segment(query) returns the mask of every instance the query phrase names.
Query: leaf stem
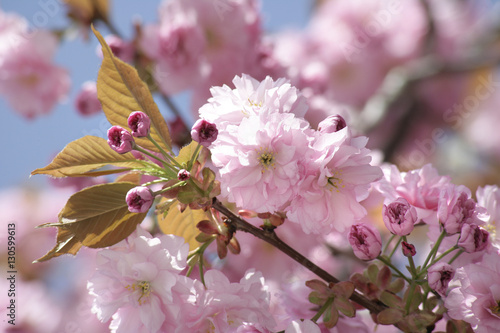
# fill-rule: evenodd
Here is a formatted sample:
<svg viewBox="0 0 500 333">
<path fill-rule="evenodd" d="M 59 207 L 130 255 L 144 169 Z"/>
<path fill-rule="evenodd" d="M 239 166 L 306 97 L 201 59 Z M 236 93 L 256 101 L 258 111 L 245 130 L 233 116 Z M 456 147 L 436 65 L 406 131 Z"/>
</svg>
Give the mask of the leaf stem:
<svg viewBox="0 0 500 333">
<path fill-rule="evenodd" d="M 311 322 L 312 320 L 315 324 L 317 321 L 321 316 L 331 305 L 334 301 L 334 297 L 331 297 L 326 300 L 326 301 L 314 316 L 311 320 Z"/>
</svg>

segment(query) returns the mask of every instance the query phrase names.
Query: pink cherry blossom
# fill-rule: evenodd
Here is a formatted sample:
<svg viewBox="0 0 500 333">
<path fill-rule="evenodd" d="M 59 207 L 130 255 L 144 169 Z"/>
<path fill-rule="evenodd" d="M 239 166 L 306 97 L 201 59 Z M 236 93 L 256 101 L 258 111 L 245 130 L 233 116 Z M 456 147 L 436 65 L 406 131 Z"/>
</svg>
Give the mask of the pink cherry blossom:
<svg viewBox="0 0 500 333">
<path fill-rule="evenodd" d="M 478 188 L 476 194 L 478 204 L 486 209 L 488 216 L 483 217 L 486 223 L 487 224 L 482 226 L 490 233 L 490 240 L 493 246 L 500 249 L 500 231 L 497 232 L 497 228 L 500 228 L 500 190 L 498 186 L 494 185 L 486 185 L 488 186 Z"/>
<path fill-rule="evenodd" d="M 134 137 L 145 137 L 149 135 L 150 131 L 150 126 L 151 122 L 148 115 L 141 111 L 134 111 L 129 115 L 128 120 L 128 125 L 131 130 Z"/>
<path fill-rule="evenodd" d="M 126 195 L 126 200 L 128 207 L 129 211 L 136 213 L 143 213 L 148 211 L 152 204 L 154 200 L 154 196 L 152 192 L 148 187 L 144 186 L 137 186 L 128 191 Z"/>
<path fill-rule="evenodd" d="M 242 208 L 262 213 L 278 211 L 293 198 L 300 178 L 299 167 L 299 161 L 304 158 L 304 154 L 308 147 L 308 137 L 304 132 L 307 128 L 307 123 L 290 113 L 274 113 L 267 117 L 257 116 L 243 118 L 239 126 L 233 126 L 220 134 L 211 151 L 214 165 L 219 168 L 222 193 L 230 201 Z"/>
<path fill-rule="evenodd" d="M 321 331 L 318 325 L 310 320 L 309 321 L 308 319 L 303 321 L 297 320 L 290 323 L 285 331 L 285 333 L 321 333 Z"/>
<path fill-rule="evenodd" d="M 442 296 L 445 296 L 447 291 L 449 282 L 453 279 L 455 272 L 451 265 L 444 262 L 439 262 L 428 268 L 427 280 L 428 280 L 429 287 L 437 292 Z"/>
<path fill-rule="evenodd" d="M 327 233 L 334 229 L 340 232 L 347 230 L 352 224 L 366 215 L 366 210 L 359 202 L 366 199 L 371 184 L 382 177 L 382 173 L 379 167 L 370 165 L 371 159 L 370 152 L 365 146 L 367 142 L 367 137 L 353 137 L 348 127 L 337 132 L 329 133 L 319 133 L 312 145 L 312 153 L 303 159 L 303 166 L 301 178 L 297 193 L 286 210 L 288 219 L 293 222 L 300 224 L 306 233 Z"/>
<path fill-rule="evenodd" d="M 385 225 L 391 233 L 401 236 L 409 235 L 414 228 L 414 225 L 417 221 L 417 213 L 414 207 L 410 206 L 408 202 L 404 198 L 400 197 L 393 202 L 388 205 L 384 205 L 382 209 L 382 217 Z"/>
<path fill-rule="evenodd" d="M 448 235 L 459 233 L 464 223 L 471 224 L 483 224 L 477 217 L 476 204 L 474 200 L 470 196 L 470 190 L 462 185 L 458 186 L 452 185 L 444 188 L 440 194 L 438 208 L 438 218 L 440 223 Z"/>
<path fill-rule="evenodd" d="M 181 311 L 176 332 L 206 332 L 208 331 L 220 333 L 229 332 L 235 332 L 241 325 L 248 324 L 257 324 L 265 329 L 272 330 L 276 324 L 269 310 L 269 294 L 264 284 L 264 280 L 261 273 L 256 272 L 253 270 L 248 270 L 238 283 L 231 283 L 219 270 L 210 270 L 205 273 L 205 281 L 206 289 L 204 293 L 198 297 L 195 305 L 187 303 L 187 307 Z"/>
<path fill-rule="evenodd" d="M 254 64 L 257 54 L 255 46 L 260 36 L 260 18 L 257 1 L 251 0 L 232 0 L 216 2 L 208 2 L 192 0 L 163 1 L 159 11 L 159 23 L 145 27 L 140 43 L 142 51 L 156 62 L 155 77 L 161 90 L 167 94 L 171 94 L 200 85 L 204 86 L 219 85 L 228 82 L 237 74 L 251 71 L 250 64 Z"/>
<path fill-rule="evenodd" d="M 465 251 L 465 252 L 470 253 L 480 252 L 484 250 L 488 247 L 489 243 L 489 233 L 484 229 L 476 225 L 472 224 L 463 224 L 460 235 L 457 245 Z"/>
<path fill-rule="evenodd" d="M 500 312 L 499 308 L 500 300 L 500 255 L 495 251 L 484 255 L 481 262 L 468 264 L 463 267 L 457 269 L 455 277 L 458 286 L 451 290 L 445 300 L 445 306 L 448 310 L 448 314 L 452 319 L 463 320 L 471 324 L 474 332 L 485 333 L 492 333 L 497 331 L 500 324 Z"/>
<path fill-rule="evenodd" d="M 102 107 L 100 102 L 97 96 L 97 90 L 96 83 L 92 81 L 88 81 L 83 83 L 80 91 L 75 99 L 75 107 L 79 114 L 84 116 L 88 116 L 93 115 L 102 111 Z"/>
<path fill-rule="evenodd" d="M 292 113 L 299 117 L 303 117 L 307 111 L 307 104 L 305 99 L 300 92 L 285 79 L 282 78 L 275 81 L 269 76 L 260 82 L 248 75 L 243 74 L 241 77 L 237 76 L 233 78 L 234 90 L 226 85 L 219 87 L 213 87 L 210 89 L 212 96 L 205 105 L 202 106 L 199 111 L 200 117 L 216 124 L 219 129 L 223 130 L 229 125 L 238 125 L 244 118 L 257 115 L 277 113 Z"/>
<path fill-rule="evenodd" d="M 186 266 L 186 260 L 188 253 L 188 246 L 181 237 L 170 235 L 163 235 L 158 238 L 154 238 L 139 227 L 130 237 L 108 249 L 101 250 L 98 254 L 97 261 L 97 270 L 88 283 L 89 293 L 95 297 L 92 310 L 101 321 L 106 321 L 113 317 L 110 327 L 117 332 L 124 332 L 134 327 L 134 331 L 161 332 L 168 326 L 172 331 L 176 324 L 175 319 L 178 309 L 172 304 L 173 300 L 172 287 L 178 283 L 183 284 L 184 280 L 179 274 Z"/>
<path fill-rule="evenodd" d="M 217 139 L 219 131 L 216 124 L 210 122 L 204 119 L 198 119 L 193 126 L 191 130 L 191 136 L 193 140 L 206 147 L 208 147 Z"/>
<path fill-rule="evenodd" d="M 135 142 L 130 132 L 123 128 L 119 126 L 115 125 L 108 129 L 107 135 L 108 139 L 107 141 L 110 147 L 115 151 L 120 154 L 128 153 L 134 148 Z"/>
<path fill-rule="evenodd" d="M 348 237 L 349 242 L 351 245 L 355 255 L 362 260 L 373 260 L 380 254 L 382 245 L 381 238 L 379 231 L 373 226 L 368 224 L 356 224 L 351 226 L 351 228 Z"/>
<path fill-rule="evenodd" d="M 26 29 L 18 34 L 9 34 L 8 39 L 16 42 L 8 44 L 12 47 L 0 50 L 0 92 L 8 101 L 11 106 L 22 115 L 31 119 L 40 115 L 49 113 L 57 103 L 63 101 L 69 91 L 70 79 L 66 70 L 53 64 L 53 59 L 57 46 L 57 38 L 48 31 L 40 30 L 30 35 Z"/>
<path fill-rule="evenodd" d="M 437 223 L 436 216 L 441 190 L 450 184 L 450 176 L 440 176 L 435 168 L 428 164 L 419 169 L 417 169 L 406 172 L 400 172 L 396 165 L 385 165 L 381 167 L 384 173 L 384 178 L 379 181 L 377 185 L 378 190 L 386 197 L 385 203 L 389 203 L 395 200 L 399 197 L 406 199 L 410 205 L 414 206 L 417 210 L 418 219 L 428 223 Z"/>
</svg>

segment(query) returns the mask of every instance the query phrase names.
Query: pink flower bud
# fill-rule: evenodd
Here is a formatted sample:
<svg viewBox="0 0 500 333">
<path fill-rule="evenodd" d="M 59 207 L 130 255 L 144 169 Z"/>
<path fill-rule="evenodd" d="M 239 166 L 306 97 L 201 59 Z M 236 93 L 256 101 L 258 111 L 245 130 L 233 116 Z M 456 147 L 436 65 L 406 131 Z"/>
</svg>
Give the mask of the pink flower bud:
<svg viewBox="0 0 500 333">
<path fill-rule="evenodd" d="M 416 255 L 415 245 L 402 241 L 401 245 L 402 247 L 403 255 L 407 257 L 412 257 Z"/>
<path fill-rule="evenodd" d="M 361 224 L 352 225 L 350 231 L 348 235 L 348 239 L 353 249 L 354 253 L 359 259 L 364 260 L 371 260 L 376 258 L 380 254 L 382 246 L 381 237 L 379 231 L 374 227 L 370 225 L 361 223 Z"/>
<path fill-rule="evenodd" d="M 443 225 L 444 229 L 448 235 L 459 233 L 464 223 L 472 223 L 475 217 L 474 212 L 475 212 L 476 204 L 473 199 L 471 199 L 467 193 L 458 188 L 458 189 L 453 188 L 451 189 L 442 191 L 438 206 L 438 217 L 441 224 Z"/>
<path fill-rule="evenodd" d="M 102 108 L 100 101 L 98 100 L 97 93 L 96 83 L 92 81 L 88 81 L 83 83 L 82 87 L 75 100 L 75 107 L 79 114 L 84 116 L 88 116 L 101 112 Z"/>
<path fill-rule="evenodd" d="M 413 231 L 415 222 L 417 221 L 417 213 L 415 208 L 409 204 L 407 200 L 401 197 L 400 197 L 388 205 L 384 205 L 382 211 L 382 215 L 384 223 L 387 228 L 391 233 L 400 236 L 408 235 Z"/>
<path fill-rule="evenodd" d="M 135 137 L 143 137 L 147 136 L 150 132 L 150 119 L 148 115 L 140 111 L 134 111 L 129 115 L 128 119 L 128 123 L 129 127 L 132 131 L 132 135 Z"/>
<path fill-rule="evenodd" d="M 112 149 L 121 154 L 129 152 L 134 148 L 135 142 L 132 136 L 128 131 L 121 127 L 115 125 L 110 128 L 107 133 L 108 137 L 108 143 Z"/>
<path fill-rule="evenodd" d="M 181 169 L 178 173 L 178 180 L 183 181 L 184 181 L 190 178 L 190 172 L 184 169 Z"/>
<path fill-rule="evenodd" d="M 198 119 L 193 126 L 191 132 L 191 136 L 193 140 L 198 142 L 203 146 L 207 147 L 213 142 L 217 139 L 218 134 L 218 130 L 215 124 L 209 122 L 203 119 Z"/>
<path fill-rule="evenodd" d="M 448 286 L 449 282 L 453 279 L 455 272 L 451 265 L 443 262 L 439 262 L 433 265 L 434 266 L 429 267 L 427 277 L 429 287 L 437 292 L 442 296 L 445 296 Z"/>
<path fill-rule="evenodd" d="M 332 115 L 330 116 L 329 116 L 318 124 L 318 131 L 322 133 L 333 133 L 339 131 L 347 126 L 346 122 L 342 116 L 338 115 Z"/>
<path fill-rule="evenodd" d="M 129 211 L 136 213 L 143 213 L 148 211 L 151 206 L 153 202 L 154 198 L 152 191 L 148 187 L 142 186 L 138 186 L 128 191 L 126 195 L 126 200 L 128 207 Z"/>
<path fill-rule="evenodd" d="M 488 245 L 489 235 L 488 231 L 485 230 L 476 225 L 464 224 L 461 230 L 461 234 L 459 239 L 457 245 L 462 248 L 465 252 L 470 253 L 479 252 L 485 250 Z"/>
</svg>

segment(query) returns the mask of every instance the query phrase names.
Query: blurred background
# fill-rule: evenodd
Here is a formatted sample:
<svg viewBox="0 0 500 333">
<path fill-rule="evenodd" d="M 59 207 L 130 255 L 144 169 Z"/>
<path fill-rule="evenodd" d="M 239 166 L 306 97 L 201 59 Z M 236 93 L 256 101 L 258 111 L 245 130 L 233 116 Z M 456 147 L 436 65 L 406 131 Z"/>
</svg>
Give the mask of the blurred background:
<svg viewBox="0 0 500 333">
<path fill-rule="evenodd" d="M 0 205 L 2 228 L 10 223 L 16 223 L 17 254 L 19 304 L 24 303 L 18 318 L 23 332 L 68 332 L 109 331 L 89 311 L 91 303 L 84 284 L 94 268 L 95 251 L 83 248 L 76 259 L 68 256 L 32 266 L 31 261 L 44 255 L 54 244 L 55 229 L 33 229 L 36 225 L 56 221 L 58 213 L 70 195 L 81 188 L 98 183 L 99 179 L 50 180 L 44 176 L 29 177 L 32 170 L 46 166 L 65 145 L 86 135 L 105 137 L 110 126 L 96 100 L 94 83 L 101 63 L 97 40 L 89 30 L 90 21 L 106 37 L 116 56 L 135 65 L 148 83 L 178 145 L 186 143 L 186 131 L 196 119 L 196 111 L 210 96 L 209 87 L 231 84 L 233 76 L 247 73 L 261 81 L 267 74 L 276 79 L 284 76 L 308 98 L 309 111 L 306 117 L 314 128 L 327 115 L 340 114 L 356 132 L 368 136 L 375 163 L 392 162 L 403 172 L 432 163 L 442 175 L 450 174 L 454 183 L 467 185 L 474 194 L 477 186 L 500 183 L 500 8 L 494 0 L 294 0 L 251 1 L 245 0 L 183 0 L 182 5 L 168 7 L 169 1 L 42 0 L 32 1 L 0 0 L 0 100 L 3 152 L 1 160 Z M 109 4 L 109 13 L 85 11 L 96 4 Z M 181 15 L 184 11 L 199 10 L 197 21 L 191 22 Z M 0 229 L 1 263 L 6 264 L 3 247 L 7 234 Z M 189 32 L 202 30 L 202 42 L 190 42 Z M 0 290 L 6 290 L 6 279 L 0 279 Z M 6 332 L 19 332 L 8 326 L 0 326 Z M 1 304 L 9 300 L 2 291 Z M 343 263 L 334 269 L 346 269 Z"/>
</svg>

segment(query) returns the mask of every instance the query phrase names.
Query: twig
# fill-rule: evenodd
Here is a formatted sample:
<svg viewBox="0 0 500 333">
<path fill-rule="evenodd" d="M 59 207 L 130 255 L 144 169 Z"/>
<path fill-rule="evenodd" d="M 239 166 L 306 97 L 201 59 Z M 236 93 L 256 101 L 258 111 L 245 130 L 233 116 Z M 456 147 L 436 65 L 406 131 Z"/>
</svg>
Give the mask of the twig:
<svg viewBox="0 0 500 333">
<path fill-rule="evenodd" d="M 261 229 L 254 226 L 242 219 L 227 208 L 215 197 L 212 204 L 213 208 L 228 217 L 227 223 L 232 223 L 235 227 L 238 230 L 249 233 L 260 239 L 261 239 L 272 245 L 309 270 L 327 282 L 337 283 L 341 281 L 339 280 L 313 263 L 308 259 L 285 243 L 277 236 L 275 232 L 271 230 Z M 371 301 L 361 294 L 355 291 L 350 299 L 354 302 L 362 306 L 371 312 L 377 314 L 386 308 L 385 306 Z"/>
</svg>

